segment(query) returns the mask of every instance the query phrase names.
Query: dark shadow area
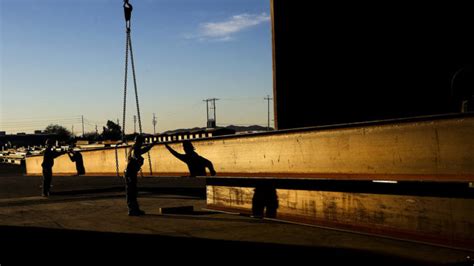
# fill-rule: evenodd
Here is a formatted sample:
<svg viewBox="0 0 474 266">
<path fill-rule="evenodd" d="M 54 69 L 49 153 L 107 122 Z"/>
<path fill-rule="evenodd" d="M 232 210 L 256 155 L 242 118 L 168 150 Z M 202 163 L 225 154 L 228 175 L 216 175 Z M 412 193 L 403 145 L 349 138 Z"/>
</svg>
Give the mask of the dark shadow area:
<svg viewBox="0 0 474 266">
<path fill-rule="evenodd" d="M 208 217 L 202 215 L 218 215 L 218 212 L 213 212 L 207 213 L 199 211 L 194 211 L 196 212 L 191 212 L 187 214 L 158 214 L 148 213 L 143 217 L 146 219 L 152 218 L 155 219 L 184 220 L 201 221 L 211 221 L 230 222 L 243 223 L 252 225 L 253 224 L 268 224 L 281 223 L 280 221 L 276 221 L 261 219 L 252 219 L 247 215 L 239 215 L 246 218 L 244 219 L 235 218 L 217 217 Z"/>
<path fill-rule="evenodd" d="M 125 190 L 124 187 L 109 187 L 107 188 L 87 189 L 72 190 L 51 192 L 50 195 L 55 196 L 78 195 L 93 194 L 105 193 L 114 192 L 122 192 Z"/>
<path fill-rule="evenodd" d="M 203 210 L 199 211 L 194 210 L 192 214 L 195 215 L 208 215 L 219 214 L 219 212 L 211 211 L 207 211 Z"/>
<path fill-rule="evenodd" d="M 394 5 L 388 2 L 380 2 L 376 5 L 358 2 L 341 4 L 336 2 L 301 3 L 297 1 L 273 0 L 274 30 L 275 111 L 278 128 L 282 129 L 428 115 L 460 112 L 462 103 L 472 96 L 473 82 L 472 67 L 474 60 L 472 28 L 469 2 L 457 3 L 413 2 Z"/>
<path fill-rule="evenodd" d="M 165 194 L 183 196 L 187 196 L 196 198 L 205 199 L 206 195 L 206 191 L 205 188 L 193 188 L 171 187 L 143 187 L 138 189 L 140 193 L 141 192 L 145 192 L 153 194 Z M 120 187 L 112 187 L 92 189 L 73 190 L 61 191 L 52 192 L 51 195 L 61 196 L 70 195 L 75 195 L 94 194 L 114 192 L 121 192 L 125 191 L 125 187 Z"/>
<path fill-rule="evenodd" d="M 205 199 L 206 197 L 206 188 L 193 188 L 173 187 L 143 187 L 138 190 L 141 192 L 148 192 L 154 194 L 164 194 L 177 195 L 188 196 L 197 198 L 201 199 Z"/>
<path fill-rule="evenodd" d="M 4 203 L 0 203 L 0 207 L 11 206 L 17 206 L 36 205 L 63 202 L 70 202 L 88 200 L 106 199 L 115 198 L 122 198 L 125 191 L 124 187 L 110 187 L 106 188 L 88 189 L 62 191 L 52 192 L 49 198 L 44 200 L 37 200 L 33 201 L 21 199 L 14 201 L 19 196 L 7 197 L 13 200 Z M 164 188 L 154 187 L 139 189 L 138 197 L 155 197 L 180 200 L 199 199 L 203 200 L 206 199 L 206 193 L 205 189 L 197 188 L 176 188 L 168 187 Z M 216 212 L 205 212 L 193 211 L 191 215 L 205 215 Z M 165 197 L 161 197 L 162 194 Z"/>
<path fill-rule="evenodd" d="M 64 196 L 87 195 L 116 192 L 120 192 L 124 191 L 123 185 L 125 181 L 121 178 L 109 176 L 89 176 L 85 175 L 80 177 L 68 176 L 59 176 L 53 181 L 54 189 L 51 193 L 52 196 Z M 169 195 L 199 198 L 204 199 L 206 194 L 205 187 L 205 180 L 193 178 L 185 179 L 177 177 L 156 177 L 152 178 L 145 178 L 140 181 L 142 185 L 138 190 L 142 192 L 163 195 Z M 37 196 L 41 190 L 41 176 L 26 176 L 21 173 L 25 169 L 18 165 L 2 164 L 0 167 L 0 199 L 31 197 Z"/>
<path fill-rule="evenodd" d="M 109 187 L 107 188 L 88 189 L 78 190 L 58 191 L 50 193 L 50 197 L 48 200 L 40 201 L 24 201 L 20 200 L 17 202 L 10 202 L 3 204 L 6 206 L 20 206 L 25 205 L 48 204 L 54 202 L 71 202 L 76 201 L 101 199 L 110 198 L 121 198 L 124 196 L 121 192 L 125 191 L 124 187 Z M 205 189 L 197 188 L 178 188 L 168 187 L 164 188 L 156 187 L 147 187 L 145 188 L 140 188 L 138 192 L 156 196 L 163 195 L 169 195 L 169 198 L 180 200 L 181 199 L 206 199 L 206 193 Z M 194 214 L 204 215 L 209 213 L 194 212 L 190 214 Z M 138 197 L 145 196 L 140 194 L 139 193 Z M 0 202 L 0 207 L 3 206 Z M 107 194 L 109 193 L 115 193 L 113 194 Z"/>
<path fill-rule="evenodd" d="M 213 166 L 212 162 L 196 153 L 194 147 L 190 141 L 184 141 L 182 143 L 185 154 L 181 154 L 177 152 L 170 147 L 166 143 L 165 146 L 170 152 L 174 156 L 185 163 L 188 167 L 190 173 L 190 177 L 203 176 L 207 176 L 206 171 L 206 167 L 209 171 L 211 176 L 215 176 L 216 174 L 215 170 Z"/>
<path fill-rule="evenodd" d="M 0 177 L 4 176 L 21 175 L 25 174 L 26 170 L 26 166 L 24 164 L 20 165 L 14 164 L 4 163 L 0 163 Z"/>
<path fill-rule="evenodd" d="M 183 200 L 187 200 L 194 199 L 194 200 L 198 199 L 202 199 L 203 198 L 190 196 L 184 195 L 180 195 L 162 194 L 154 194 L 152 195 L 148 194 L 147 196 L 151 198 L 168 199 Z"/>
<path fill-rule="evenodd" d="M 104 199 L 123 198 L 123 195 L 119 194 L 100 194 L 96 195 L 92 195 L 84 196 L 80 195 L 67 197 L 61 197 L 54 198 L 54 197 L 46 199 L 38 200 L 25 200 L 27 201 L 21 199 L 16 201 L 13 198 L 12 201 L 6 202 L 1 202 L 0 207 L 4 207 L 25 206 L 29 206 L 47 204 L 56 203 L 60 203 L 79 202 L 87 200 L 100 200 Z"/>
<path fill-rule="evenodd" d="M 246 263 L 250 261 L 264 261 L 268 263 L 280 262 L 285 259 L 294 262 L 314 262 L 318 265 L 338 265 L 342 263 L 349 265 L 365 265 L 369 264 L 388 265 L 431 265 L 419 261 L 366 251 L 340 248 L 314 247 L 239 241 L 217 240 L 194 238 L 139 234 L 113 233 L 58 229 L 53 229 L 25 227 L 0 226 L 2 260 L 14 259 L 17 265 L 21 259 L 42 258 L 53 250 L 55 254 L 61 254 L 61 259 L 55 261 L 65 264 L 79 260 L 90 259 L 98 257 L 110 260 L 118 259 L 122 260 L 128 258 L 134 261 L 161 261 L 165 259 L 171 259 L 173 263 L 183 260 L 196 263 L 222 264 L 229 260 L 233 262 Z M 124 259 L 121 254 L 127 254 Z M 15 254 L 24 254 L 19 257 Z"/>
</svg>

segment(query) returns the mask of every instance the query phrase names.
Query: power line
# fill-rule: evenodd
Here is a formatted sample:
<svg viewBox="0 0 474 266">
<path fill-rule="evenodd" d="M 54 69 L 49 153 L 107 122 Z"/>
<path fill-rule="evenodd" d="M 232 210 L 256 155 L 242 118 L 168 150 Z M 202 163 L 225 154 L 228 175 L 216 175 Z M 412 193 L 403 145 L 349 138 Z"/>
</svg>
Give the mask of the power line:
<svg viewBox="0 0 474 266">
<path fill-rule="evenodd" d="M 260 97 L 233 97 L 231 98 L 220 98 L 220 100 L 227 101 L 257 101 L 261 99 Z"/>
<path fill-rule="evenodd" d="M 52 120 L 47 120 L 37 121 L 33 120 L 29 121 L 5 122 L 0 122 L 0 125 L 13 125 L 32 124 L 43 124 L 50 123 L 69 122 L 80 122 L 80 119 L 50 119 Z"/>
<path fill-rule="evenodd" d="M 105 120 L 93 120 L 84 118 L 84 122 L 85 121 L 92 124 L 104 124 L 104 125 L 108 122 Z"/>
<path fill-rule="evenodd" d="M 87 132 L 98 132 L 97 125 L 100 124 L 106 125 L 106 121 L 100 121 L 87 119 L 82 115 L 77 116 L 47 117 L 25 117 L 17 119 L 12 119 L 4 120 L 0 121 L 0 131 L 12 132 L 26 132 L 38 130 L 44 130 L 47 126 L 52 125 L 59 125 L 68 128 L 72 132 L 77 133 L 74 131 L 78 128 L 82 129 L 84 135 Z"/>
<path fill-rule="evenodd" d="M 17 121 L 25 120 L 30 121 L 47 120 L 66 119 L 80 119 L 81 117 L 81 115 L 75 115 L 73 116 L 50 116 L 30 117 L 12 118 L 2 118 L 3 122 L 4 121 L 12 120 Z"/>
</svg>

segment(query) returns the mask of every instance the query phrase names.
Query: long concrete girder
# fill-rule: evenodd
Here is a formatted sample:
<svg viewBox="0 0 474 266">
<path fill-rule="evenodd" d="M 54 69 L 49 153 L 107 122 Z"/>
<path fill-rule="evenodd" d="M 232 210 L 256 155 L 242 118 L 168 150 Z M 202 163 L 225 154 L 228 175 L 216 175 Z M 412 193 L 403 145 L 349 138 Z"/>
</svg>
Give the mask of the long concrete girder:
<svg viewBox="0 0 474 266">
<path fill-rule="evenodd" d="M 219 178 L 207 178 L 207 207 L 213 209 L 253 213 L 261 200 L 263 204 L 270 199 L 275 203 L 274 216 L 279 219 L 320 225 L 347 230 L 353 230 L 474 250 L 473 199 L 472 191 L 465 182 L 474 182 L 474 115 L 435 117 L 413 120 L 312 128 L 242 136 L 232 136 L 192 140 L 197 153 L 213 162 Z M 121 173 L 125 166 L 125 148 L 111 149 L 83 151 L 84 165 L 88 174 L 109 175 L 116 174 L 116 153 Z M 151 149 L 153 175 L 187 175 L 187 166 L 167 151 L 162 143 Z M 75 174 L 75 166 L 66 155 L 57 159 L 53 171 L 57 174 Z M 41 175 L 41 156 L 26 158 L 27 174 Z M 388 187 L 367 181 L 376 179 L 406 181 L 435 181 L 431 182 L 401 182 L 394 186 Z M 168 143 L 175 150 L 182 152 L 181 142 Z M 149 166 L 146 159 L 142 173 L 149 174 Z"/>
<path fill-rule="evenodd" d="M 368 180 L 380 179 L 389 180 L 470 181 L 474 181 L 474 116 L 470 116 L 439 118 L 354 125 L 347 127 L 319 127 L 259 134 L 229 136 L 192 140 L 197 153 L 211 161 L 220 176 L 307 178 L 353 179 Z M 86 173 L 97 175 L 116 175 L 116 158 L 120 174 L 124 170 L 126 162 L 125 147 L 117 148 L 109 148 L 82 152 Z M 150 151 L 153 175 L 188 175 L 187 166 L 169 153 L 163 144 L 158 144 Z M 76 172 L 74 163 L 70 161 L 66 154 L 55 160 L 54 174 L 72 174 Z M 42 156 L 33 156 L 26 159 L 27 175 L 38 175 L 42 173 L 41 164 Z M 176 151 L 183 153 L 181 142 L 168 143 Z M 144 174 L 148 176 L 150 169 L 147 159 L 142 168 Z"/>
</svg>

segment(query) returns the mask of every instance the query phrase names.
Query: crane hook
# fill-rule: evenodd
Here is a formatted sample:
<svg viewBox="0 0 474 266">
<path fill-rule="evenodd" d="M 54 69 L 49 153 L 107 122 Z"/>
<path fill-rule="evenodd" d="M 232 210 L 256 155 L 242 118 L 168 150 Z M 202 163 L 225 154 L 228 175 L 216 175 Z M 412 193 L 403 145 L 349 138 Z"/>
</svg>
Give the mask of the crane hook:
<svg viewBox="0 0 474 266">
<path fill-rule="evenodd" d="M 124 6 L 123 4 L 125 18 L 127 31 L 129 32 L 130 30 L 130 25 L 131 15 L 133 8 L 133 7 L 128 1 L 130 0 L 124 0 Z"/>
</svg>

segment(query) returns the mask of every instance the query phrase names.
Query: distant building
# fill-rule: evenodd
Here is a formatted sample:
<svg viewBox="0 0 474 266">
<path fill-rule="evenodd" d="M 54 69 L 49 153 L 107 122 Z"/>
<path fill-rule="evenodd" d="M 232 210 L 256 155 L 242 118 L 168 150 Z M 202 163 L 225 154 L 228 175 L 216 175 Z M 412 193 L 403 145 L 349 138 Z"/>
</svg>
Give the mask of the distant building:
<svg viewBox="0 0 474 266">
<path fill-rule="evenodd" d="M 43 146 L 48 138 L 53 138 L 57 136 L 54 134 L 27 134 L 22 132 L 20 133 L 6 135 L 8 134 L 0 134 L 0 146 L 4 146 L 7 144 L 11 145 L 12 147 L 16 147 L 39 146 Z"/>
</svg>

